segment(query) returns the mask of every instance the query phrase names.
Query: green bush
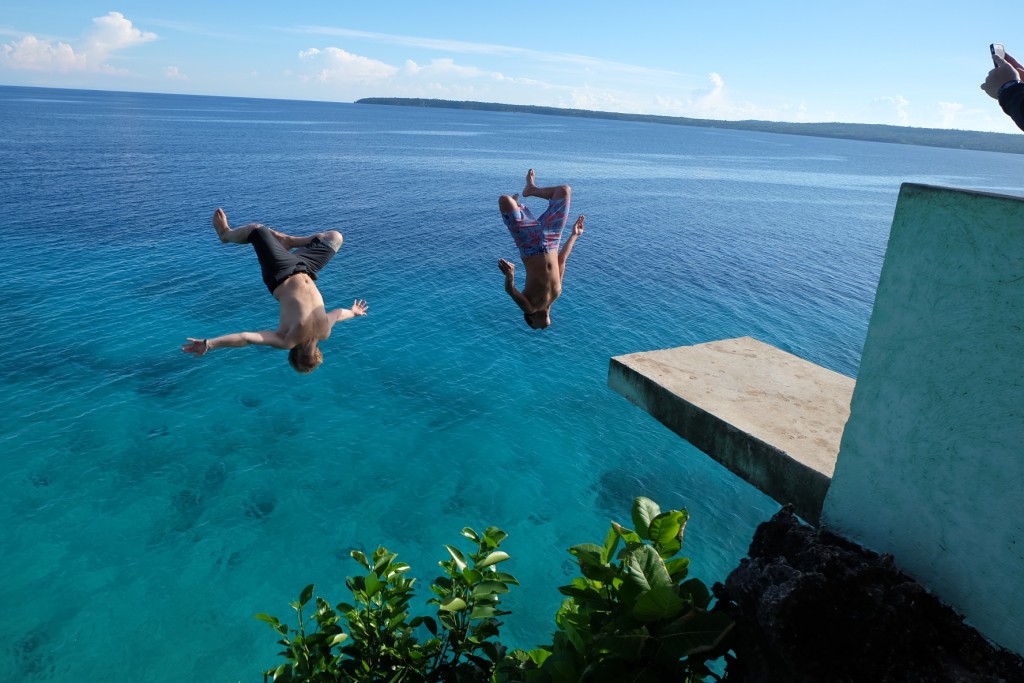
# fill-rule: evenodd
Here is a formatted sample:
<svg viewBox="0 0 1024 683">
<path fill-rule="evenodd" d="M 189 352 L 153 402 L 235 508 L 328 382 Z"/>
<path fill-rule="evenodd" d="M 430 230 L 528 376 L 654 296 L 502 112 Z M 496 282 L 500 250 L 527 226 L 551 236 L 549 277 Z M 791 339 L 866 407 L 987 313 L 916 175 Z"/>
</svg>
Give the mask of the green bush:
<svg viewBox="0 0 1024 683">
<path fill-rule="evenodd" d="M 514 650 L 500 666 L 495 680 L 505 682 L 522 681 L 529 683 L 622 682 L 703 681 L 710 677 L 718 679 L 706 663 L 725 654 L 725 640 L 734 625 L 730 616 L 709 608 L 712 596 L 705 585 L 697 579 L 687 579 L 689 559 L 678 557 L 688 516 L 686 509 L 662 512 L 656 503 L 641 496 L 634 500 L 632 513 L 633 531 L 613 522 L 602 545 L 582 544 L 568 550 L 576 558 L 582 575 L 559 589 L 566 597 L 556 615 L 557 630 L 551 644 L 532 651 Z"/>
<path fill-rule="evenodd" d="M 410 566 L 396 561 L 396 555 L 381 547 L 369 559 L 359 550 L 350 554 L 368 573 L 345 579 L 354 602 L 339 604 L 334 608 L 325 600 L 317 596 L 315 613 L 306 619 L 304 609 L 313 597 L 314 585 L 307 586 L 293 605 L 299 623 L 296 629 L 267 614 L 256 615 L 280 634 L 285 662 L 263 674 L 265 680 L 288 682 L 383 681 L 411 683 L 442 681 L 488 680 L 495 665 L 503 659 L 506 649 L 497 642 L 500 623 L 496 618 L 509 613 L 499 608 L 500 596 L 519 583 L 512 575 L 497 570 L 496 565 L 510 557 L 498 548 L 507 535 L 497 527 L 488 527 L 482 535 L 467 527 L 461 533 L 476 544 L 476 551 L 467 556 L 455 546 L 445 546 L 451 558 L 439 563 L 445 573 L 429 586 L 434 595 L 427 603 L 437 606 L 437 618 L 417 616 L 410 618 L 409 608 L 415 579 L 405 577 Z M 421 643 L 418 634 L 425 630 L 431 637 Z M 347 634 L 341 625 L 342 618 L 348 625 Z"/>
<path fill-rule="evenodd" d="M 482 536 L 468 527 L 461 534 L 477 546 L 468 556 L 454 546 L 445 545 L 449 558 L 439 563 L 444 573 L 429 586 L 434 595 L 426 604 L 436 607 L 436 617 L 409 617 L 415 579 L 405 577 L 410 566 L 396 561 L 396 555 L 380 547 L 370 559 L 357 550 L 350 554 L 368 573 L 345 580 L 354 600 L 333 607 L 317 596 L 315 613 L 306 619 L 303 612 L 313 597 L 314 586 L 308 585 L 293 605 L 299 622 L 295 629 L 266 614 L 256 615 L 280 634 L 284 663 L 264 673 L 265 679 L 288 682 L 385 681 L 396 683 L 491 681 L 498 683 L 533 683 L 702 681 L 717 677 L 706 664 L 724 654 L 733 619 L 710 606 L 712 596 L 702 581 L 687 578 L 689 559 L 678 557 L 688 516 L 686 509 L 663 511 L 651 500 L 638 496 L 632 506 L 633 531 L 613 522 L 602 545 L 584 544 L 569 548 L 583 574 L 559 589 L 566 596 L 555 617 L 557 629 L 549 646 L 510 652 L 500 643 L 501 596 L 519 582 L 494 566 L 510 557 L 498 548 L 507 535 L 497 527 L 488 527 Z"/>
</svg>

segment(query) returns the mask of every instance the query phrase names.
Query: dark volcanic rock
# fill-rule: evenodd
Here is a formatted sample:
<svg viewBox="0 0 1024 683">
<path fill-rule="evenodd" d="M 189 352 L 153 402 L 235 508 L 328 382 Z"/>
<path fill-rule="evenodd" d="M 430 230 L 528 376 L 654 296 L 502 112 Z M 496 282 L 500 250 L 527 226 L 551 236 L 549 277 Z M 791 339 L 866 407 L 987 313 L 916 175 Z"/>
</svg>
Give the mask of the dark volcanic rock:
<svg viewBox="0 0 1024 683">
<path fill-rule="evenodd" d="M 805 525 L 787 508 L 757 529 L 747 557 L 715 591 L 721 605 L 736 618 L 735 660 L 729 663 L 725 680 L 731 683 L 959 682 L 984 683 L 1024 683 L 1024 659 L 991 644 L 957 614 L 906 574 L 896 568 L 891 557 L 873 553 L 833 533 Z"/>
</svg>

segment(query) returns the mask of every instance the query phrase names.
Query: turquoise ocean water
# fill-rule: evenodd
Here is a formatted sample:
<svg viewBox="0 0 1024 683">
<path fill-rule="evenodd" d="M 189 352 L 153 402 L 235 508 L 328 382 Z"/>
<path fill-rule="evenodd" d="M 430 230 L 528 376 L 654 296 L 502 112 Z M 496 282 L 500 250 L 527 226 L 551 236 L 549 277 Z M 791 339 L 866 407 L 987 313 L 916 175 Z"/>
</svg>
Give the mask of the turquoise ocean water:
<svg viewBox="0 0 1024 683">
<path fill-rule="evenodd" d="M 1017 194 L 1024 165 L 1022 156 L 646 124 L 434 109 L 0 87 L 0 272 L 5 280 L 0 353 L 0 530 L 0 679 L 26 681 L 255 681 L 276 661 L 274 635 L 254 613 L 289 614 L 288 604 L 309 581 L 332 603 L 346 598 L 342 580 L 357 569 L 347 551 L 387 545 L 427 584 L 461 527 L 497 525 L 508 531 L 509 570 L 524 584 L 507 600 L 506 643 L 527 647 L 548 639 L 561 585 L 574 573 L 567 546 L 603 539 L 610 518 L 628 522 L 630 501 L 640 493 L 692 513 L 683 550 L 704 582 L 720 581 L 745 553 L 754 528 L 778 507 L 606 387 L 609 356 L 749 334 L 850 376 L 855 376 L 899 184 L 908 181 Z M 346 243 L 319 280 L 328 305 L 348 307 L 356 296 L 370 301 L 370 316 L 340 324 L 324 346 L 325 364 L 308 378 L 294 374 L 281 351 L 255 348 L 219 350 L 197 361 L 178 351 L 185 338 L 276 327 L 276 303 L 265 290 L 251 249 L 217 242 L 209 217 L 221 205 L 234 223 L 257 221 L 294 234 L 339 228 Z M 530 331 L 503 290 L 497 259 L 517 255 L 495 207 L 498 194 L 518 191 L 530 166 L 543 184 L 573 184 L 573 213 L 587 213 L 587 230 L 573 253 L 549 331 Z"/>
</svg>

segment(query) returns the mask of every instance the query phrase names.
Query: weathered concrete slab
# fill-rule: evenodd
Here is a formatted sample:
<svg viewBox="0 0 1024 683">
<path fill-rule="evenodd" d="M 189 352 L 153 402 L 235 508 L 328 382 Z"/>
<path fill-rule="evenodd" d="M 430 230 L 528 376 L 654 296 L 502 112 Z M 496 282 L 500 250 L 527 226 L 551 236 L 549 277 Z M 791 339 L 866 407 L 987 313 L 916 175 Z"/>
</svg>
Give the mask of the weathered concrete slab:
<svg viewBox="0 0 1024 683">
<path fill-rule="evenodd" d="M 610 359 L 608 385 L 742 478 L 783 504 L 793 503 L 797 514 L 816 525 L 832 476 L 856 381 L 749 337 L 745 337 L 685 347 L 636 353 Z"/>
</svg>

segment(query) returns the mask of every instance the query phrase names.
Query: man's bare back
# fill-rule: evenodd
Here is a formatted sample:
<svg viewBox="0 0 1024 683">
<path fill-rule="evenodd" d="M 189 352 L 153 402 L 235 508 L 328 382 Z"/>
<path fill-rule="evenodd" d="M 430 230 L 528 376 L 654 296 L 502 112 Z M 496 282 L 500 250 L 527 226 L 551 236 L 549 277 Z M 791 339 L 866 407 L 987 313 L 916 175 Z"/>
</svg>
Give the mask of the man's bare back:
<svg viewBox="0 0 1024 683">
<path fill-rule="evenodd" d="M 330 231 L 306 237 L 296 237 L 275 231 L 259 224 L 249 224 L 232 230 L 223 209 L 218 208 L 213 215 L 213 225 L 221 241 L 226 243 L 253 244 L 260 261 L 264 282 L 280 306 L 278 329 L 235 333 L 207 339 L 189 338 L 181 350 L 199 357 L 215 348 L 244 346 L 255 344 L 290 350 L 289 361 L 298 372 L 310 372 L 320 364 L 322 356 L 317 343 L 328 338 L 336 322 L 365 315 L 368 307 L 364 300 L 355 300 L 351 309 L 335 309 L 328 312 L 315 281 L 318 271 L 329 262 L 344 241 L 340 232 Z"/>
</svg>

